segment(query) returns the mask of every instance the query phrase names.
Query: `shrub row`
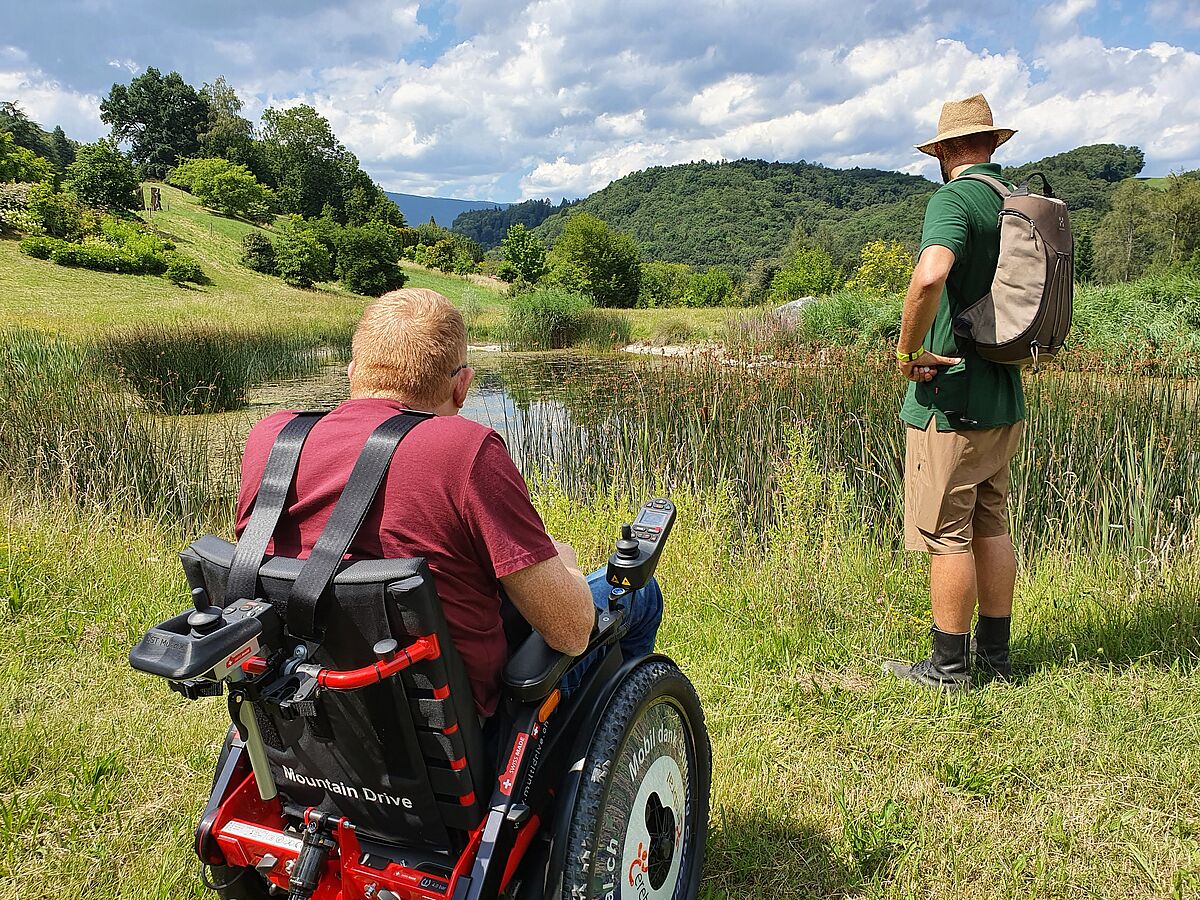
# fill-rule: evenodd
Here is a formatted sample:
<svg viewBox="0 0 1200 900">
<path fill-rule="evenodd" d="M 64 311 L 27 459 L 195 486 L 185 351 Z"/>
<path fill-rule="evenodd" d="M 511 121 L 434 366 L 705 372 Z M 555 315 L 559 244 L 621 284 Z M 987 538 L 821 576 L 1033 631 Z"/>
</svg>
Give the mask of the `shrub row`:
<svg viewBox="0 0 1200 900">
<path fill-rule="evenodd" d="M 162 276 L 176 283 L 192 282 L 201 283 L 204 279 L 204 273 L 196 261 L 158 240 L 158 246 L 143 238 L 153 238 L 153 235 L 140 235 L 139 239 L 120 245 L 92 239 L 85 243 L 76 243 L 58 238 L 43 236 L 28 236 L 19 243 L 20 251 L 33 258 L 49 260 L 59 265 L 113 273 Z"/>
</svg>

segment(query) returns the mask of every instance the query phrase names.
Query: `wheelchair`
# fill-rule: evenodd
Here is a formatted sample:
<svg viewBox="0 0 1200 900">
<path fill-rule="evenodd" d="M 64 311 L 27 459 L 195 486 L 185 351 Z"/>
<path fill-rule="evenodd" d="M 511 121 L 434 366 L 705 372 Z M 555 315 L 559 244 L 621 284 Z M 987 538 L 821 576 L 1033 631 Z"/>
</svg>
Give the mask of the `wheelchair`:
<svg viewBox="0 0 1200 900">
<path fill-rule="evenodd" d="M 463 664 L 451 640 L 432 575 L 424 559 L 344 560 L 396 444 L 420 417 L 405 412 L 373 433 L 317 544 L 304 561 L 265 554 L 303 443 L 304 413 L 288 425 L 273 449 L 250 521 L 237 544 L 202 536 L 180 554 L 194 607 L 153 627 L 129 654 L 132 667 L 163 678 L 186 699 L 225 694 L 232 723 L 194 839 L 206 885 L 224 900 L 530 900 L 534 898 L 688 900 L 697 896 L 704 856 L 711 777 L 711 750 L 697 693 L 684 674 L 664 655 L 625 660 L 618 642 L 625 632 L 625 600 L 652 577 L 676 514 L 665 497 L 644 503 L 633 523 L 623 526 L 606 572 L 611 591 L 583 657 L 555 653 L 535 631 L 519 642 L 503 673 L 502 709 L 485 725 L 478 717 Z"/>
</svg>

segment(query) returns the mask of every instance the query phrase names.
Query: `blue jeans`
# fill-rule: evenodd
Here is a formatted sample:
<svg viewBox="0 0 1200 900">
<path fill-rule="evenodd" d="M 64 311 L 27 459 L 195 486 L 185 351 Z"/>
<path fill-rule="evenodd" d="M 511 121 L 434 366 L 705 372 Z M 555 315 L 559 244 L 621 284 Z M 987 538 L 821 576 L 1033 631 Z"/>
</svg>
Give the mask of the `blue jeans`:
<svg viewBox="0 0 1200 900">
<path fill-rule="evenodd" d="M 625 608 L 628 631 L 619 641 L 625 660 L 647 655 L 653 652 L 656 636 L 663 617 L 664 602 L 661 590 L 653 576 L 644 587 L 625 595 L 623 601 Z M 601 611 L 607 611 L 611 587 L 606 580 L 606 568 L 601 568 L 587 576 L 594 604 Z M 601 649 L 593 652 L 582 660 L 564 679 L 563 686 L 565 693 L 569 694 L 578 688 L 586 674 L 606 651 Z"/>
</svg>

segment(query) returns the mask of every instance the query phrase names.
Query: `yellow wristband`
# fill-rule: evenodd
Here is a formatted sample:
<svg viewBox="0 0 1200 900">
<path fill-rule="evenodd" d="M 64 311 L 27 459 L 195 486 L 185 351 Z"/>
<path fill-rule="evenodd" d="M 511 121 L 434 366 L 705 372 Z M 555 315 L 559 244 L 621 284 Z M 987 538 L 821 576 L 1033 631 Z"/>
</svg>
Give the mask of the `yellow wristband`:
<svg viewBox="0 0 1200 900">
<path fill-rule="evenodd" d="M 922 346 L 911 353 L 907 353 L 898 349 L 896 352 L 897 359 L 902 362 L 914 362 L 926 352 L 924 347 Z"/>
</svg>

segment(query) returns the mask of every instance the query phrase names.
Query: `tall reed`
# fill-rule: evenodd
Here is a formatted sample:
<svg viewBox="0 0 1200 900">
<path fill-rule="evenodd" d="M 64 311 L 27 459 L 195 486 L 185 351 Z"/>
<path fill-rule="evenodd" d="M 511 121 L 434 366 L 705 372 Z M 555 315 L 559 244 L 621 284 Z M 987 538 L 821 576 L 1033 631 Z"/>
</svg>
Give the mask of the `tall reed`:
<svg viewBox="0 0 1200 900">
<path fill-rule="evenodd" d="M 526 471 L 550 473 L 575 497 L 589 497 L 610 487 L 654 483 L 704 490 L 720 485 L 732 492 L 749 526 L 765 531 L 778 518 L 776 466 L 793 431 L 806 432 L 819 470 L 846 483 L 854 500 L 848 512 L 881 535 L 900 536 L 904 429 L 897 416 L 903 384 L 887 362 L 850 354 L 823 365 L 732 367 L 701 359 L 675 366 L 611 363 L 599 368 L 591 360 L 508 363 L 502 371 L 519 413 L 509 429 L 514 450 Z M 1200 518 L 1200 445 L 1193 430 L 1200 404 L 1195 383 L 1102 374 L 1047 373 L 1029 378 L 1027 435 L 1014 466 L 1012 526 L 1023 542 L 1070 549 L 1102 545 L 1153 550 L 1194 535 Z"/>
<path fill-rule="evenodd" d="M 137 394 L 152 410 L 173 415 L 229 411 L 245 406 L 248 389 L 256 383 L 297 377 L 315 372 L 328 355 L 315 335 L 227 328 L 193 324 L 145 325 L 109 333 L 95 346 L 99 363 L 112 369 L 122 384 Z"/>
<path fill-rule="evenodd" d="M 31 499 L 64 500 L 181 523 L 198 522 L 228 508 L 232 474 L 227 467 L 237 453 L 212 451 L 229 437 L 201 426 L 188 426 L 147 413 L 96 374 L 90 349 L 62 338 L 29 331 L 0 331 L 0 484 Z"/>
</svg>

